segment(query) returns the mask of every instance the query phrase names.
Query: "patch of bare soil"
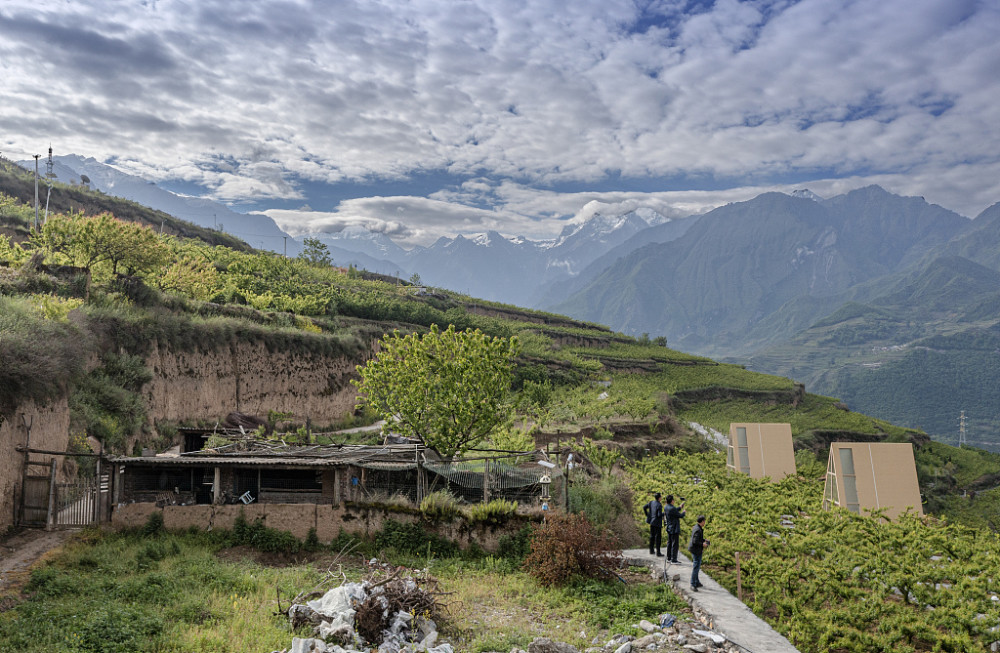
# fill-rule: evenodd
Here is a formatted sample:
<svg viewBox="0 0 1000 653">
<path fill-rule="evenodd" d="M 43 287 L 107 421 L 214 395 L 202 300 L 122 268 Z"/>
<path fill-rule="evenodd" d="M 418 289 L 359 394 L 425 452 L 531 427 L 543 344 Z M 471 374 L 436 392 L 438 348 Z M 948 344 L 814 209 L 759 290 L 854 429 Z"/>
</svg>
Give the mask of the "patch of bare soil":
<svg viewBox="0 0 1000 653">
<path fill-rule="evenodd" d="M 16 591 L 25 584 L 32 565 L 47 553 L 61 547 L 76 531 L 67 530 L 47 531 L 36 529 L 26 529 L 22 531 L 0 539 L 0 595 L 11 593 Z"/>
</svg>

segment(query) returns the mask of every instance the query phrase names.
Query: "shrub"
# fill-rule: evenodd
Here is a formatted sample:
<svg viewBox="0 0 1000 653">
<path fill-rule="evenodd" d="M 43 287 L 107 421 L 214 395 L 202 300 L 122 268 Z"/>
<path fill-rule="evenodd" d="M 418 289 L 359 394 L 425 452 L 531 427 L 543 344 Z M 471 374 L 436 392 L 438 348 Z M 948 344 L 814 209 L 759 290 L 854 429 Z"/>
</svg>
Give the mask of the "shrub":
<svg viewBox="0 0 1000 653">
<path fill-rule="evenodd" d="M 594 525 L 614 535 L 623 546 L 642 543 L 642 537 L 633 514 L 633 493 L 626 483 L 614 476 L 604 476 L 598 479 L 574 480 L 570 490 L 570 512 L 587 514 Z"/>
<path fill-rule="evenodd" d="M 302 547 L 302 542 L 289 532 L 276 529 L 265 526 L 261 517 L 250 523 L 246 519 L 242 511 L 234 523 L 234 527 L 228 542 L 230 546 L 247 546 L 266 553 L 298 553 Z"/>
<path fill-rule="evenodd" d="M 420 502 L 420 511 L 427 517 L 431 519 L 444 520 L 449 520 L 460 513 L 459 500 L 446 490 L 439 490 L 428 495 Z"/>
<path fill-rule="evenodd" d="M 510 560 L 523 560 L 530 554 L 532 534 L 533 530 L 531 526 L 526 526 L 514 534 L 502 536 L 499 540 L 496 555 L 499 557 Z"/>
<path fill-rule="evenodd" d="M 499 524 L 505 522 L 516 513 L 518 502 L 500 498 L 485 503 L 475 504 L 466 508 L 466 516 L 471 523 L 481 522 L 493 524 Z"/>
<path fill-rule="evenodd" d="M 605 533 L 597 531 L 583 513 L 582 514 L 551 515 L 545 523 L 535 529 L 531 544 L 531 551 L 524 563 L 525 570 L 542 584 L 547 586 L 564 585 L 577 576 L 609 580 L 615 577 L 614 569 L 620 566 L 622 555 L 621 549 L 613 538 Z"/>
<path fill-rule="evenodd" d="M 306 538 L 303 544 L 303 549 L 307 551 L 317 551 L 322 547 L 319 541 L 316 527 L 311 527 L 308 531 Z"/>
<path fill-rule="evenodd" d="M 439 557 L 456 557 L 460 550 L 456 544 L 436 534 L 428 532 L 424 527 L 416 523 L 405 524 L 392 520 L 387 520 L 382 529 L 376 536 L 376 548 L 381 549 L 394 549 L 398 552 L 413 555 L 435 555 Z"/>
<path fill-rule="evenodd" d="M 162 511 L 157 510 L 150 514 L 145 525 L 140 530 L 141 534 L 148 537 L 157 535 L 164 532 L 164 519 Z"/>
</svg>

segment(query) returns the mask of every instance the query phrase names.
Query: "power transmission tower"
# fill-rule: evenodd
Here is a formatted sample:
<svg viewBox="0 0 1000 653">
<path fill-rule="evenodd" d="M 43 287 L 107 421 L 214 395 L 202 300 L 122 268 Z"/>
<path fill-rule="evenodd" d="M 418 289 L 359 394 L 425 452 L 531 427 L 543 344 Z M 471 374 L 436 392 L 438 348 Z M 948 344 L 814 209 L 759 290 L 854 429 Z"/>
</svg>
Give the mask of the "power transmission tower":
<svg viewBox="0 0 1000 653">
<path fill-rule="evenodd" d="M 35 163 L 34 190 L 34 206 L 35 210 L 34 225 L 35 230 L 38 231 L 39 208 L 38 185 L 39 176 L 38 167 L 38 162 L 41 155 L 38 154 L 34 155 Z"/>
<path fill-rule="evenodd" d="M 55 176 L 54 169 L 53 150 L 50 143 L 48 151 L 48 157 L 46 167 L 46 178 L 47 192 L 45 208 L 45 212 L 43 220 L 43 224 L 47 221 L 47 217 L 53 182 Z"/>
<path fill-rule="evenodd" d="M 960 448 L 967 443 L 966 438 L 966 418 L 964 410 L 960 412 L 959 435 L 959 446 Z"/>
</svg>

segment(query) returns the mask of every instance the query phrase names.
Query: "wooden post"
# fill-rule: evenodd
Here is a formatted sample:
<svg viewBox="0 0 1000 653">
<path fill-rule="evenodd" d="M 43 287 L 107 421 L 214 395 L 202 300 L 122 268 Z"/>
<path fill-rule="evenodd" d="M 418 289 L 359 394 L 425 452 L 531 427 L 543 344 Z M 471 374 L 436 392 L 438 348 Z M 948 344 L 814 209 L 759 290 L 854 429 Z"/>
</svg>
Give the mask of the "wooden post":
<svg viewBox="0 0 1000 653">
<path fill-rule="evenodd" d="M 736 563 L 736 569 L 737 591 L 738 598 L 742 603 L 743 599 L 741 572 L 740 553 L 738 550 L 735 555 Z"/>
<path fill-rule="evenodd" d="M 94 522 L 99 524 L 102 520 L 101 499 L 101 475 L 102 471 L 101 464 L 101 458 L 99 454 L 96 460 L 94 496 L 93 518 Z M 103 453 L 103 441 L 100 448 L 100 453 Z"/>
<path fill-rule="evenodd" d="M 52 531 L 56 522 L 55 506 L 56 494 L 56 460 L 53 456 L 51 460 L 50 471 L 50 482 L 48 502 L 48 507 L 46 525 L 46 531 Z"/>
<path fill-rule="evenodd" d="M 424 489 L 422 481 L 422 469 L 420 461 L 419 450 L 416 444 L 414 445 L 414 449 L 416 469 L 416 501 L 418 508 L 424 497 Z"/>
<path fill-rule="evenodd" d="M 489 459 L 484 459 L 483 486 L 483 502 L 486 503 L 490 500 L 489 485 Z"/>
<path fill-rule="evenodd" d="M 217 465 L 214 469 L 213 490 L 213 505 L 219 505 L 221 501 L 221 470 Z"/>
</svg>

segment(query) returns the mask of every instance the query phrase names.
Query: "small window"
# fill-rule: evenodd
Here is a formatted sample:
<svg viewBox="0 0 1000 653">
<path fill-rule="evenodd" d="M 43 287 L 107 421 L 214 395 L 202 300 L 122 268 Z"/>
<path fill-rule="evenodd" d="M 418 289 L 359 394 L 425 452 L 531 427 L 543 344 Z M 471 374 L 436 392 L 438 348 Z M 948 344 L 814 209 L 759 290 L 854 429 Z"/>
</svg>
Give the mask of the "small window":
<svg viewBox="0 0 1000 653">
<path fill-rule="evenodd" d="M 860 513 L 860 508 L 857 490 L 855 470 L 853 460 L 853 449 L 845 447 L 839 450 L 845 494 L 846 507 L 853 512 Z"/>
<path fill-rule="evenodd" d="M 739 447 L 739 454 L 740 472 L 750 474 L 749 455 L 746 428 L 744 427 L 737 427 L 737 439 Z"/>
</svg>

